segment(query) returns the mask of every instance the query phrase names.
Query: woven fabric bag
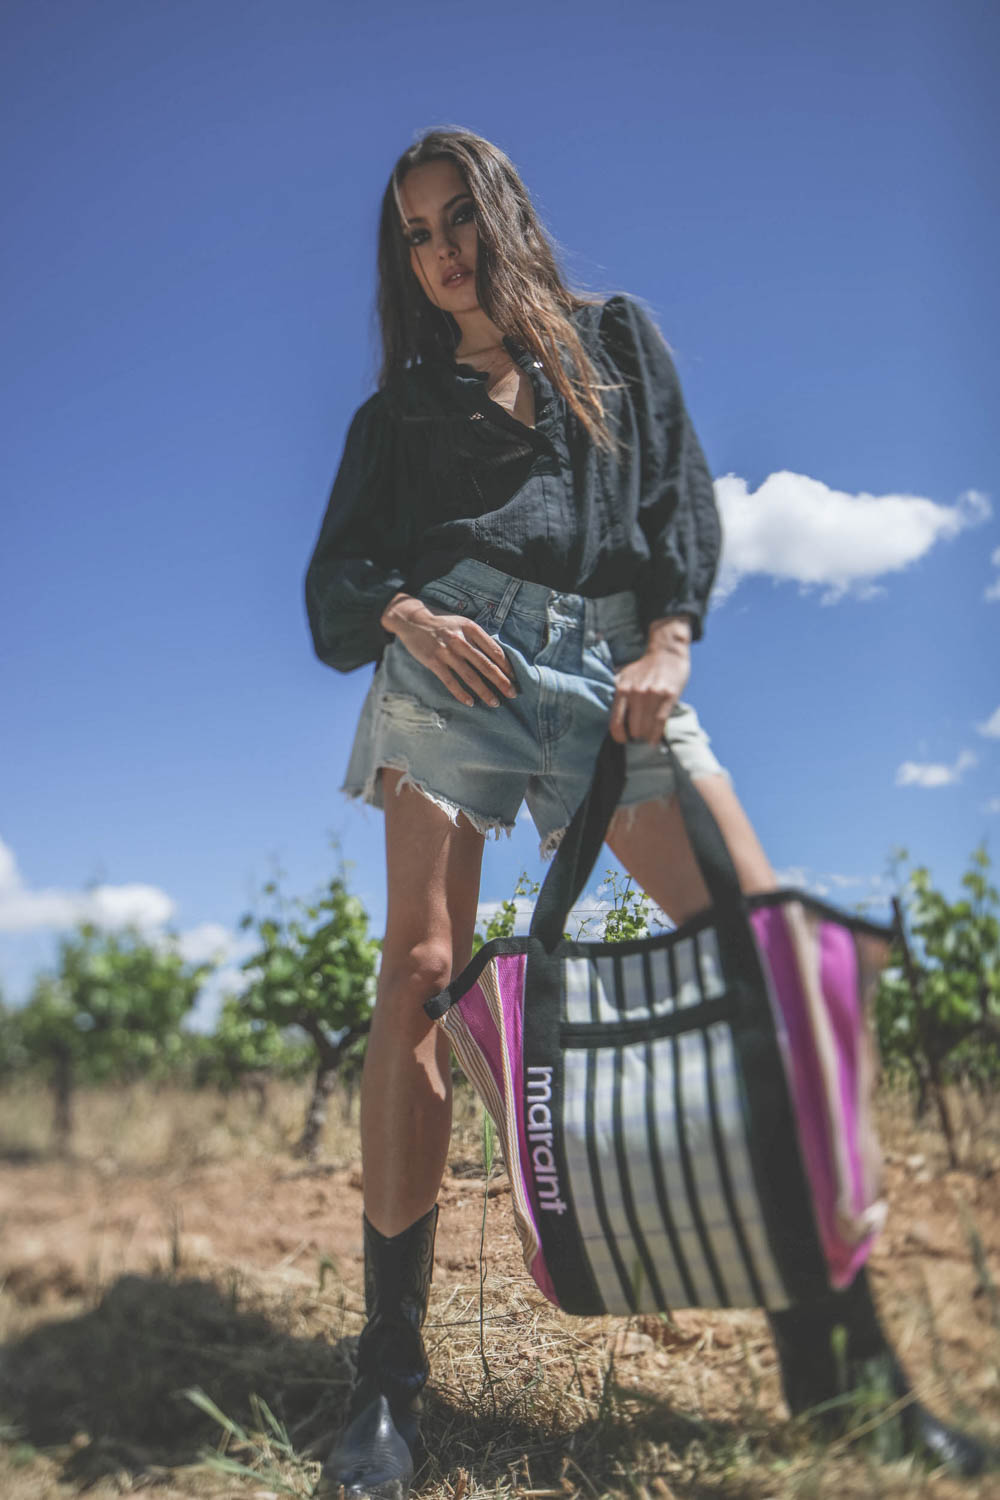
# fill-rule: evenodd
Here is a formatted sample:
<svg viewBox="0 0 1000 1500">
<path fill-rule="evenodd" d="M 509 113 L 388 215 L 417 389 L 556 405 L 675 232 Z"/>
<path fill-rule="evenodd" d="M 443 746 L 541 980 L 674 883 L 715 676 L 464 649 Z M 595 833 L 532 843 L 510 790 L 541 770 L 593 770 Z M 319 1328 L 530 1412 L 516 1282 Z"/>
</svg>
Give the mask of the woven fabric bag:
<svg viewBox="0 0 1000 1500">
<path fill-rule="evenodd" d="M 528 936 L 493 940 L 425 1010 L 447 1031 L 460 1064 L 498 1126 L 525 1263 L 543 1293 L 566 1312 L 587 1315 L 692 1307 L 789 1306 L 851 1283 L 886 1215 L 872 1114 L 877 1055 L 869 1019 L 871 995 L 892 943 L 892 929 L 838 910 L 795 888 L 745 898 L 718 826 L 690 778 L 671 753 L 679 806 L 712 906 L 669 934 L 617 943 L 572 941 L 562 936 L 567 916 L 591 872 L 624 784 L 624 749 L 608 736 L 602 747 L 589 791 L 567 830 L 538 898 Z"/>
</svg>

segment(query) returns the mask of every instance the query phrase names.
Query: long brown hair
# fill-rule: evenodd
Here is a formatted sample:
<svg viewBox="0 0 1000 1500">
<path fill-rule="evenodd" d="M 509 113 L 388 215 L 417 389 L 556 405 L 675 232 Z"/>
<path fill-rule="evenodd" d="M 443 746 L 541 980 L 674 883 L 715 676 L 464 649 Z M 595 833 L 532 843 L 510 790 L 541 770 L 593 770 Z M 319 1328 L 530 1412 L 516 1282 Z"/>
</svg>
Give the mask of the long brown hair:
<svg viewBox="0 0 1000 1500">
<path fill-rule="evenodd" d="M 377 304 L 383 347 L 380 388 L 397 372 L 428 356 L 452 358 L 461 332 L 452 316 L 431 302 L 412 270 L 409 245 L 404 237 L 400 187 L 408 170 L 433 160 L 448 159 L 455 163 L 472 197 L 478 234 L 476 281 L 479 305 L 501 332 L 532 352 L 596 445 L 613 448 L 599 392 L 606 388 L 586 353 L 569 314 L 600 299 L 568 289 L 559 270 L 555 254 L 517 170 L 503 151 L 475 133 L 451 127 L 428 130 L 396 161 L 383 197 L 379 224 Z M 569 356 L 569 370 L 560 357 L 559 344 Z"/>
</svg>

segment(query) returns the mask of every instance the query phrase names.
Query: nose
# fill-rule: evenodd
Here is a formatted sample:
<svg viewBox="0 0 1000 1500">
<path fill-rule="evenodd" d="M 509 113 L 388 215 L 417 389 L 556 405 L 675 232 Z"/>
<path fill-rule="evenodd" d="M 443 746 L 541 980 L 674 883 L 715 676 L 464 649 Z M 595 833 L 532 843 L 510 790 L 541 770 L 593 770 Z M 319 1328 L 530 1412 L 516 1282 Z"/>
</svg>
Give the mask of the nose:
<svg viewBox="0 0 1000 1500">
<path fill-rule="evenodd" d="M 441 236 L 438 243 L 437 251 L 439 258 L 445 259 L 455 257 L 458 253 L 458 247 L 448 230 L 442 232 Z"/>
</svg>

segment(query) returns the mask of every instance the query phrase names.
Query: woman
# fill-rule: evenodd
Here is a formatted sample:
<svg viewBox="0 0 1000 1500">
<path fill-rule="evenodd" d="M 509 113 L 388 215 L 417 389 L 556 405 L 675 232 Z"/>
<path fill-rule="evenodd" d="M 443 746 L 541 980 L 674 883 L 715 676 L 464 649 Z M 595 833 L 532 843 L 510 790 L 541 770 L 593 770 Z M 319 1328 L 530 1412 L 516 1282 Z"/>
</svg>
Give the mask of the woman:
<svg viewBox="0 0 1000 1500">
<path fill-rule="evenodd" d="M 367 1313 L 347 1430 L 324 1467 L 321 1493 L 405 1494 L 411 1478 L 427 1364 L 421 1338 L 451 1114 L 448 1044 L 422 1008 L 471 957 L 484 837 L 512 827 L 524 798 L 550 853 L 585 790 L 606 731 L 627 745 L 627 781 L 608 844 L 630 874 L 678 924 L 709 903 L 674 801 L 663 736 L 698 784 L 727 840 L 745 891 L 772 889 L 775 875 L 692 709 L 682 701 L 718 558 L 720 535 L 711 477 L 688 418 L 668 348 L 646 312 L 627 295 L 600 301 L 568 291 L 520 177 L 501 150 L 469 132 L 438 129 L 425 135 L 396 164 L 383 200 L 379 244 L 379 306 L 385 352 L 379 390 L 355 414 L 305 585 L 316 654 L 339 671 L 379 662 L 355 738 L 344 790 L 385 810 L 388 902 L 381 971 L 363 1078 L 361 1116 Z M 850 1360 L 887 1352 L 862 1281 L 828 1306 L 774 1318 L 790 1406 L 797 1410 L 836 1394 L 829 1337 L 831 1326 L 848 1317 Z M 978 1460 L 972 1446 L 921 1411 L 910 1437 L 967 1466 Z"/>
</svg>

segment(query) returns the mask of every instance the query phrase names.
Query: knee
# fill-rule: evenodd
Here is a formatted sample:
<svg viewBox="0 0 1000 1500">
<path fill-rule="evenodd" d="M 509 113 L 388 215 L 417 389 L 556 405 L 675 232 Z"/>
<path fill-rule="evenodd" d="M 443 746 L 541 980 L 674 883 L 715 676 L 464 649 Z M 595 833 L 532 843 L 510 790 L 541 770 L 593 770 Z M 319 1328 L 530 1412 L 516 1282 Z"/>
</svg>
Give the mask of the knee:
<svg viewBox="0 0 1000 1500">
<path fill-rule="evenodd" d="M 452 972 L 452 954 L 448 944 L 428 939 L 399 949 L 384 949 L 379 978 L 379 1002 L 394 1009 L 419 1010 L 425 1000 L 438 993 L 448 985 Z"/>
</svg>

